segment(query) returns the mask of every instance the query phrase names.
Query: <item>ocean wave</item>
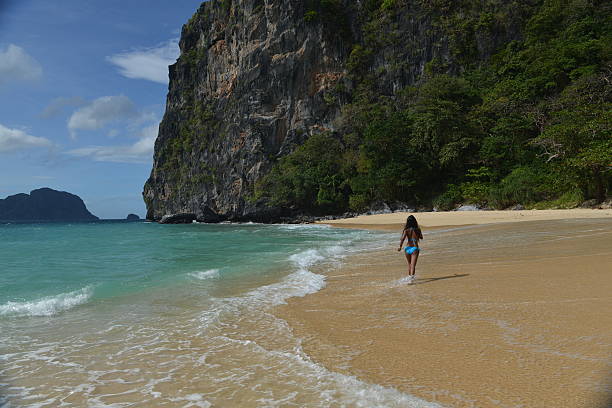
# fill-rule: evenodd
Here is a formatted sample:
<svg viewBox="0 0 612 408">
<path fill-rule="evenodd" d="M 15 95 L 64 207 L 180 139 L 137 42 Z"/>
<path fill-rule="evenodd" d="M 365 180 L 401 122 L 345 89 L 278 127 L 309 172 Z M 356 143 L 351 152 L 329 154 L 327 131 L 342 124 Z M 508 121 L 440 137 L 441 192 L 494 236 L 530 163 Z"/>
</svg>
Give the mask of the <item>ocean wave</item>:
<svg viewBox="0 0 612 408">
<path fill-rule="evenodd" d="M 309 249 L 290 256 L 289 259 L 299 270 L 306 270 L 313 265 L 325 259 L 318 249 Z"/>
<path fill-rule="evenodd" d="M 220 277 L 219 269 L 209 269 L 211 270 L 201 271 L 196 271 L 188 274 L 190 276 L 199 280 L 202 280 L 215 279 Z"/>
<path fill-rule="evenodd" d="M 289 256 L 289 261 L 294 265 L 295 270 L 279 282 L 259 287 L 248 292 L 241 296 L 215 299 L 215 307 L 203 312 L 200 319 L 204 328 L 219 322 L 223 315 L 241 313 L 244 307 L 249 308 L 261 309 L 261 307 L 268 307 L 280 305 L 286 303 L 287 299 L 294 297 L 302 297 L 317 292 L 326 286 L 326 276 L 309 271 L 316 264 L 322 262 L 337 262 L 344 250 L 343 246 L 335 245 L 318 249 L 308 249 Z"/>
<path fill-rule="evenodd" d="M 289 261 L 293 264 L 295 271 L 284 278 L 281 282 L 260 287 L 249 292 L 245 297 L 246 299 L 259 301 L 274 305 L 285 303 L 288 298 L 295 297 L 302 297 L 320 290 L 324 288 L 326 283 L 326 276 L 312 272 L 311 268 L 317 264 L 324 262 L 336 263 L 343 257 L 346 250 L 344 246 L 338 245 L 333 245 L 317 249 L 311 248 L 289 256 Z"/>
<path fill-rule="evenodd" d="M 203 329 L 217 324 L 224 320 L 228 315 L 236 315 L 247 313 L 245 310 L 253 309 L 258 310 L 286 303 L 286 300 L 293 297 L 302 297 L 320 290 L 325 287 L 325 276 L 311 272 L 305 269 L 301 269 L 287 276 L 278 283 L 262 286 L 252 290 L 241 296 L 214 299 L 214 306 L 209 309 L 202 312 L 200 319 Z"/>
<path fill-rule="evenodd" d="M 334 262 L 344 257 L 347 252 L 347 247 L 340 245 L 333 245 L 317 249 L 310 249 L 291 255 L 289 259 L 296 267 L 299 270 L 307 270 L 314 265 L 323 261 Z M 348 240 L 348 244 L 352 243 Z"/>
<path fill-rule="evenodd" d="M 300 339 L 291 351 L 271 350 L 260 345 L 256 340 L 236 338 L 222 335 L 216 337 L 234 345 L 251 356 L 262 356 L 268 366 L 277 372 L 281 381 L 286 377 L 289 385 L 294 378 L 300 378 L 305 392 L 312 391 L 321 397 L 321 406 L 339 405 L 343 406 L 366 407 L 378 406 L 387 407 L 442 408 L 437 404 L 426 401 L 393 388 L 364 382 L 355 377 L 330 371 L 314 362 L 310 358 L 302 349 Z M 219 322 L 225 313 L 258 316 L 245 311 L 244 307 L 262 313 L 269 307 L 285 303 L 289 298 L 305 296 L 318 291 L 325 287 L 325 276 L 311 271 L 313 267 L 321 263 L 338 262 L 346 253 L 346 247 L 337 244 L 316 249 L 312 248 L 290 255 L 288 259 L 295 270 L 279 282 L 254 289 L 241 297 L 220 299 L 215 308 L 203 313 L 201 320 L 205 327 Z M 291 330 L 284 320 L 274 319 L 279 327 L 275 329 L 275 335 L 291 336 Z M 265 400 L 270 406 L 293 402 L 296 394 L 289 393 L 276 400 L 272 399 Z M 269 320 L 263 319 L 268 323 L 265 328 L 270 329 Z"/>
<path fill-rule="evenodd" d="M 286 230 L 291 231 L 300 230 L 304 231 L 321 230 L 331 230 L 331 226 L 324 224 L 274 224 L 274 227 L 280 230 Z"/>
<path fill-rule="evenodd" d="M 332 260 L 339 258 L 343 258 L 348 251 L 349 251 L 347 247 L 342 245 L 334 245 L 332 246 L 327 247 L 323 250 L 323 254 L 327 256 L 332 258 Z M 349 240 L 347 243 L 349 245 L 353 242 Z"/>
<path fill-rule="evenodd" d="M 281 379 L 285 377 L 301 378 L 301 385 L 306 392 L 311 391 L 320 397 L 319 406 L 347 406 L 359 408 L 379 407 L 398 408 L 442 408 L 442 406 L 434 402 L 430 402 L 391 387 L 365 382 L 354 376 L 333 372 L 311 360 L 299 344 L 291 351 L 271 350 L 263 347 L 254 341 L 237 339 L 225 336 L 220 336 L 226 341 L 240 346 L 250 355 L 263 356 L 268 366 L 278 374 Z M 288 406 L 290 402 L 294 402 L 298 394 L 292 393 L 280 400 L 267 400 L 269 406 L 277 406 L 284 402 Z M 285 330 L 290 330 L 287 325 Z"/>
<path fill-rule="evenodd" d="M 31 316 L 51 316 L 87 302 L 93 296 L 93 289 L 89 286 L 76 291 L 46 297 L 32 301 L 16 302 L 10 301 L 0 306 L 0 316 L 16 317 Z"/>
<path fill-rule="evenodd" d="M 266 225 L 263 223 L 256 222 L 250 221 L 246 222 L 226 221 L 222 221 L 217 224 L 219 225 L 231 225 L 235 226 L 252 225 Z"/>
</svg>

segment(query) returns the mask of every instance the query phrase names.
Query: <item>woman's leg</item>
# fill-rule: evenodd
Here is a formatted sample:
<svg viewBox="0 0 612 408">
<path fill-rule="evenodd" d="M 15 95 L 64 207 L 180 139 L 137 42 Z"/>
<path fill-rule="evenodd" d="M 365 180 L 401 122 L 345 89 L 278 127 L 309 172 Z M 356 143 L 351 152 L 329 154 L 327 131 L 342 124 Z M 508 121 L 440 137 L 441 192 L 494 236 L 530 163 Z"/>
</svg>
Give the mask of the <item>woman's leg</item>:
<svg viewBox="0 0 612 408">
<path fill-rule="evenodd" d="M 411 272 L 411 255 L 409 254 L 404 250 L 404 251 L 406 257 L 408 268 L 408 276 L 410 276 Z"/>
<path fill-rule="evenodd" d="M 415 275 L 416 271 L 416 265 L 419 254 L 420 251 L 417 250 L 416 252 L 415 250 L 411 256 L 410 263 L 410 273 L 413 277 Z"/>
</svg>

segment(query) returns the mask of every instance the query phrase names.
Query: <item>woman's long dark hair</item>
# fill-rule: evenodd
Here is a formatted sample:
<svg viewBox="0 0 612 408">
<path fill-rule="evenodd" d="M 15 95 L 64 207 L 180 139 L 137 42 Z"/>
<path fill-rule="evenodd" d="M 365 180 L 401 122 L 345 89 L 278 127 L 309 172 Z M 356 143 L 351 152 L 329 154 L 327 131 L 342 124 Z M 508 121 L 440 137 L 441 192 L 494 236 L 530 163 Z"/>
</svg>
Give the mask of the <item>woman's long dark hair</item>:
<svg viewBox="0 0 612 408">
<path fill-rule="evenodd" d="M 404 232 L 407 230 L 411 228 L 415 231 L 417 240 L 418 239 L 423 239 L 423 236 L 417 221 L 415 217 L 411 214 L 407 219 L 406 223 L 404 227 Z M 410 238 L 411 234 L 407 236 Z"/>
<path fill-rule="evenodd" d="M 418 223 L 416 219 L 413 215 L 411 215 L 407 218 L 406 223 L 404 229 L 405 230 L 410 229 L 408 228 L 413 228 L 417 230 L 420 230 Z"/>
</svg>

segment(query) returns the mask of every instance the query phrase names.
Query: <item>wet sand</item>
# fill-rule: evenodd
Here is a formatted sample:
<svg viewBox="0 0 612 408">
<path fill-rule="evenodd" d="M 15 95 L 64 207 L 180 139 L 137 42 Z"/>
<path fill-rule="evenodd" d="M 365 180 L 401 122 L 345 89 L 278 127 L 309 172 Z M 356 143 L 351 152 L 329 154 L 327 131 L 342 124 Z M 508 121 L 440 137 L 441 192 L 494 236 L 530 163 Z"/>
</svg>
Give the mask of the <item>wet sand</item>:
<svg viewBox="0 0 612 408">
<path fill-rule="evenodd" d="M 388 240 L 388 249 L 350 257 L 341 268 L 318 271 L 327 275 L 327 288 L 302 298 L 295 298 L 275 310 L 303 340 L 304 351 L 315 361 L 334 371 L 354 375 L 365 381 L 391 387 L 427 400 L 453 407 L 606 407 L 612 399 L 612 220 L 609 210 L 601 210 L 588 217 L 574 220 L 568 213 L 547 214 L 548 219 L 524 222 L 496 221 L 492 224 L 432 229 L 424 226 L 473 224 L 484 221 L 474 218 L 477 214 L 455 213 L 457 218 L 447 215 L 436 221 L 434 215 L 417 214 L 425 233 L 415 284 L 409 285 L 400 281 L 407 271 L 403 254 L 396 252 L 400 234 L 381 234 L 381 240 Z M 376 216 L 377 226 L 387 224 L 399 226 L 386 217 Z M 361 226 L 373 224 L 372 218 L 358 220 Z"/>
</svg>

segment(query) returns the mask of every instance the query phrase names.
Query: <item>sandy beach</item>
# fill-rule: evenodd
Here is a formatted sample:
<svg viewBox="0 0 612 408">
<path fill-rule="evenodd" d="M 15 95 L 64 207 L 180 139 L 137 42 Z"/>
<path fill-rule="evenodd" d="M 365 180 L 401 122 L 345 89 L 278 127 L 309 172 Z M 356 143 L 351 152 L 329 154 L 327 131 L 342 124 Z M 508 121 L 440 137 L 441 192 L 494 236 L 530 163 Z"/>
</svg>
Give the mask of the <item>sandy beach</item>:
<svg viewBox="0 0 612 408">
<path fill-rule="evenodd" d="M 566 210 L 534 210 L 512 211 L 459 211 L 414 213 L 418 218 L 420 225 L 424 228 L 489 224 L 496 223 L 508 223 L 532 221 L 542 221 L 576 219 L 607 218 L 612 217 L 612 209 L 599 210 L 591 209 L 568 209 Z M 340 227 L 373 229 L 395 231 L 401 228 L 410 213 L 398 212 L 394 213 L 360 216 L 352 218 L 324 221 L 319 223 Z"/>
<path fill-rule="evenodd" d="M 453 407 L 607 407 L 612 395 L 612 210 L 576 210 L 415 213 L 424 231 L 415 284 L 409 285 L 399 281 L 406 273 L 406 259 L 397 250 L 401 225 L 408 214 L 400 213 L 368 216 L 328 222 L 335 226 L 392 230 L 396 233 L 380 234 L 385 249 L 348 257 L 340 268 L 327 268 L 318 272 L 327 276 L 327 287 L 319 292 L 300 298 L 294 298 L 275 310 L 303 340 L 304 351 L 316 362 L 334 371 L 352 375 L 367 382 L 389 386 L 424 399 Z"/>
</svg>

